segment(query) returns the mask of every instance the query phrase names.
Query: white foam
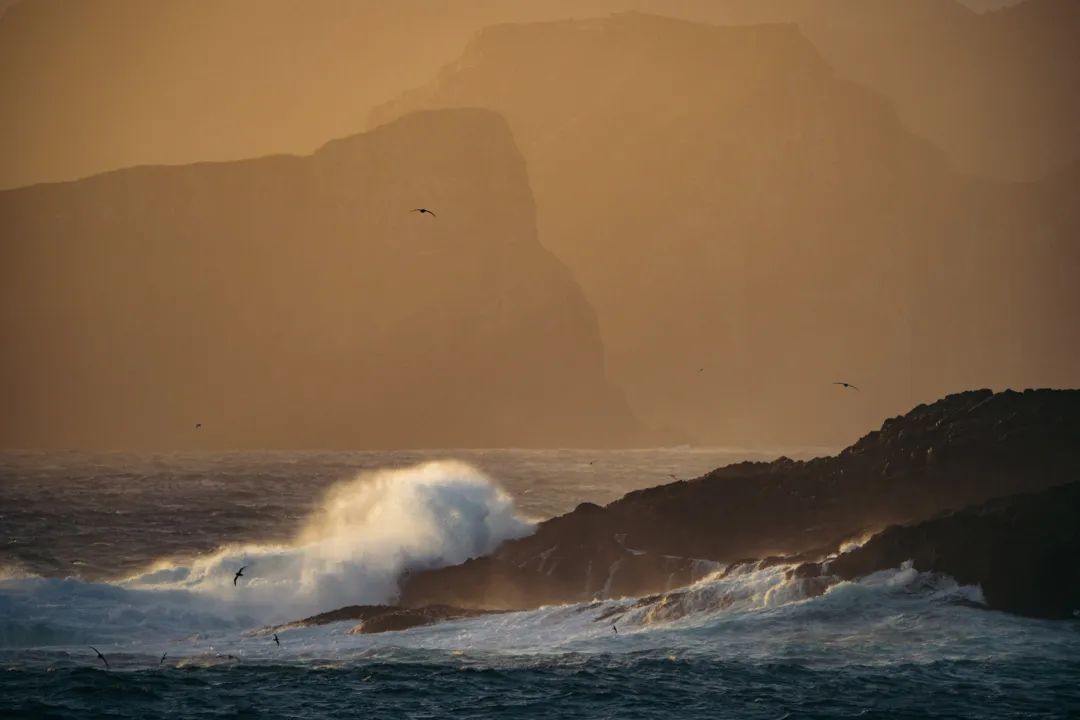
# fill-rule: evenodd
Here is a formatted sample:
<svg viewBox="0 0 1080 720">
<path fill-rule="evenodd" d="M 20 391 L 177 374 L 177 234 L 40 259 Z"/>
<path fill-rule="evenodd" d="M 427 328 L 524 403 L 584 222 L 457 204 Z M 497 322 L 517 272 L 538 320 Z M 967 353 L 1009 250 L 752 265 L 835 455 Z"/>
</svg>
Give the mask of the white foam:
<svg viewBox="0 0 1080 720">
<path fill-rule="evenodd" d="M 124 588 L 146 590 L 188 590 L 224 603 L 238 603 L 267 621 L 294 618 L 348 605 L 384 603 L 394 600 L 402 572 L 454 564 L 491 552 L 502 541 L 530 533 L 533 527 L 515 514 L 512 498 L 484 473 L 469 465 L 455 461 L 438 461 L 405 468 L 368 472 L 331 488 L 293 541 L 282 545 L 235 545 L 189 562 L 165 562 L 121 583 Z M 233 586 L 234 572 L 245 565 L 244 576 Z"/>
</svg>

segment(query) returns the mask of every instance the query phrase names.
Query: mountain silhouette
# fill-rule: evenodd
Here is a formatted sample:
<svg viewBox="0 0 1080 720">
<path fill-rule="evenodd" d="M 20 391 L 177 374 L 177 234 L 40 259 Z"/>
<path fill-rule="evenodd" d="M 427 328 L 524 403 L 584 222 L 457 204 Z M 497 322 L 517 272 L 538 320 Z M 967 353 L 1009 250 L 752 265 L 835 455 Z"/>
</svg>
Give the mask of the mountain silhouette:
<svg viewBox="0 0 1080 720">
<path fill-rule="evenodd" d="M 279 156 L 241 162 L 133 168 L 78 181 L 0 192 L 2 329 L 6 342 L 0 370 L 5 407 L 0 442 L 7 447 L 317 447 L 360 448 L 633 443 L 637 426 L 621 396 L 604 378 L 603 351 L 594 315 L 570 273 L 537 242 L 534 204 L 522 159 L 502 118 L 487 110 L 456 110 L 413 114 L 373 131 L 329 143 L 310 157 Z M 408 212 L 422 202 L 440 209 L 437 223 Z M 192 417 L 206 426 L 192 434 Z"/>
</svg>

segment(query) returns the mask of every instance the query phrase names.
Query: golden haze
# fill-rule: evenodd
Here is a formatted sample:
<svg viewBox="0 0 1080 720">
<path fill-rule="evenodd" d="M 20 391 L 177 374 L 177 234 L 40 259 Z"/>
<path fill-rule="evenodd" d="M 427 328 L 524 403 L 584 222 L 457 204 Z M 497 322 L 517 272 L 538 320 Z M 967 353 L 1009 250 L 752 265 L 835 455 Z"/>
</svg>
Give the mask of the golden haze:
<svg viewBox="0 0 1080 720">
<path fill-rule="evenodd" d="M 170 2 L 25 0 L 0 15 L 0 188 L 0 225 L 2 446 L 155 447 L 341 447 L 700 443 L 733 444 L 841 443 L 886 416 L 955 390 L 978 386 L 1077 385 L 1080 95 L 1075 78 L 1080 5 L 1067 0 L 1031 0 L 981 15 L 950 0 L 729 0 L 500 2 Z M 845 396 L 831 381 L 848 379 L 864 389 Z M 437 219 L 408 213 L 421 204 L 437 211 Z"/>
</svg>

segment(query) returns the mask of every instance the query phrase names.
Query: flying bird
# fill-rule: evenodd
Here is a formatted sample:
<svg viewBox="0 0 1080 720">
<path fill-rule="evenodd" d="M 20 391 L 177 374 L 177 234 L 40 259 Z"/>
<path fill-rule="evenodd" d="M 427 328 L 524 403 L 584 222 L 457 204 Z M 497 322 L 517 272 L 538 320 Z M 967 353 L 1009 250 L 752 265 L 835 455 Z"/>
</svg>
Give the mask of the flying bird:
<svg viewBox="0 0 1080 720">
<path fill-rule="evenodd" d="M 426 208 L 416 208 L 410 212 L 417 212 L 421 214 L 429 214 L 433 216 L 433 217 L 437 217 L 436 213 Z"/>
<path fill-rule="evenodd" d="M 277 634 L 275 632 L 273 635 L 273 639 L 276 645 L 280 646 L 280 642 Z"/>
<path fill-rule="evenodd" d="M 92 646 L 87 646 L 91 649 L 96 653 L 98 659 L 100 659 L 105 665 L 106 669 L 110 668 L 109 664 L 106 658 L 102 653 Z"/>
<path fill-rule="evenodd" d="M 167 652 L 163 652 L 163 653 L 159 661 L 159 665 L 163 664 L 167 656 Z"/>
<path fill-rule="evenodd" d="M 199 429 L 202 427 L 202 423 L 196 423 L 195 425 L 195 429 Z"/>
<path fill-rule="evenodd" d="M 616 634 L 617 636 L 618 632 L 617 627 L 614 623 L 612 627 L 614 634 Z"/>
<path fill-rule="evenodd" d="M 859 388 L 849 383 L 845 382 L 841 382 L 837 381 L 839 382 L 834 382 L 831 384 L 843 386 L 845 388 L 850 388 L 859 391 Z"/>
<path fill-rule="evenodd" d="M 699 373 L 703 372 L 705 368 L 704 367 L 700 367 L 697 372 Z"/>
<path fill-rule="evenodd" d="M 247 566 L 242 566 L 235 574 L 233 582 L 235 587 L 239 578 L 243 576 L 243 571 Z"/>
</svg>

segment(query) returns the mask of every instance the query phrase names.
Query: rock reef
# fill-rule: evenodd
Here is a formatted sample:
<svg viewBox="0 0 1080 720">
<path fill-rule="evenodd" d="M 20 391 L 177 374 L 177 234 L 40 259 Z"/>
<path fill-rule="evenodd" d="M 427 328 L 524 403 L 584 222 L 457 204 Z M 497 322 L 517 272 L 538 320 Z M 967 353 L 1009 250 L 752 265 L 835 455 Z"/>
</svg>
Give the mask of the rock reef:
<svg viewBox="0 0 1080 720">
<path fill-rule="evenodd" d="M 354 634 L 369 634 L 402 630 L 448 620 L 465 618 L 488 614 L 495 611 L 458 608 L 438 605 L 413 608 L 409 608 L 393 605 L 354 605 L 323 613 L 301 620 L 271 628 L 265 632 L 271 632 L 301 627 L 315 626 L 344 621 L 359 621 L 350 632 Z"/>
<path fill-rule="evenodd" d="M 534 535 L 502 544 L 493 554 L 454 566 L 413 574 L 403 580 L 399 604 L 410 607 L 437 605 L 490 609 L 521 609 L 551 604 L 665 592 L 697 580 L 720 567 L 743 559 L 804 554 L 807 560 L 844 540 L 900 523 L 922 523 L 944 511 L 1068 483 L 1080 477 L 1080 391 L 1030 390 L 1024 392 L 979 390 L 955 394 L 890 420 L 835 456 L 803 462 L 782 458 L 770 463 L 743 463 L 721 468 L 699 478 L 634 492 L 605 507 L 585 503 L 566 515 L 541 523 Z M 1038 535 L 1039 519 L 1053 504 L 1019 500 L 993 511 L 976 509 L 906 530 L 889 530 L 829 570 L 850 577 L 914 557 L 917 567 L 955 572 L 960 582 L 983 582 L 991 605 L 1031 614 L 1061 615 L 1068 602 L 1041 602 L 1038 586 L 1027 596 L 1013 583 L 1001 581 L 1001 575 L 1023 562 L 1066 567 L 1071 535 L 1057 545 L 1057 535 Z M 1063 533 L 1076 508 L 1063 502 L 1050 526 Z M 945 546 L 996 556 L 980 566 L 971 554 L 950 555 Z M 915 539 L 932 531 L 954 545 L 920 544 Z"/>
</svg>

